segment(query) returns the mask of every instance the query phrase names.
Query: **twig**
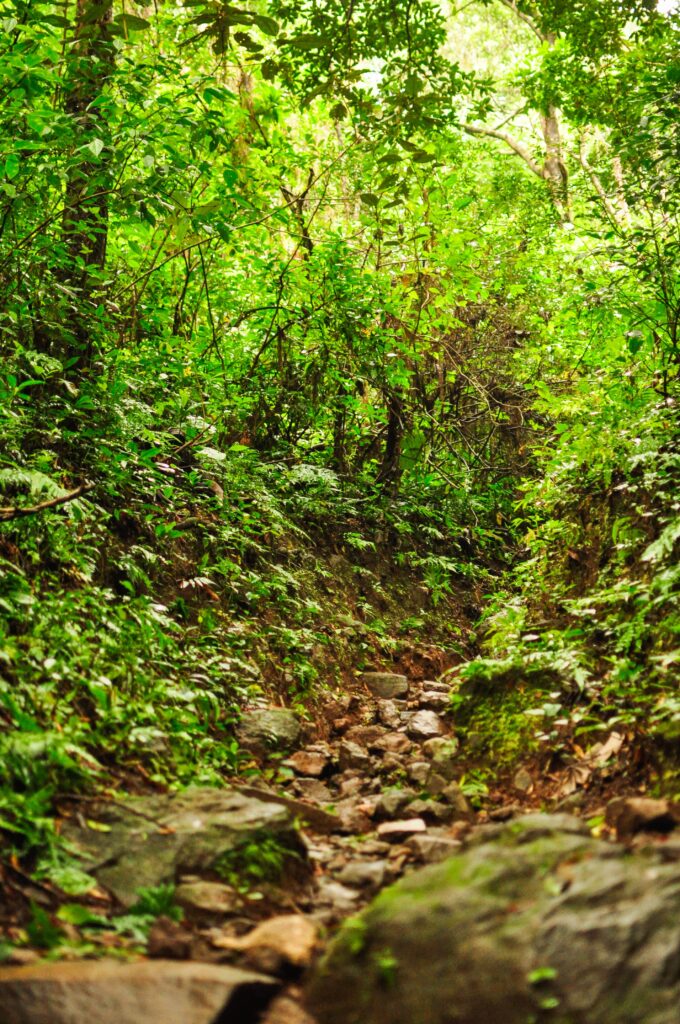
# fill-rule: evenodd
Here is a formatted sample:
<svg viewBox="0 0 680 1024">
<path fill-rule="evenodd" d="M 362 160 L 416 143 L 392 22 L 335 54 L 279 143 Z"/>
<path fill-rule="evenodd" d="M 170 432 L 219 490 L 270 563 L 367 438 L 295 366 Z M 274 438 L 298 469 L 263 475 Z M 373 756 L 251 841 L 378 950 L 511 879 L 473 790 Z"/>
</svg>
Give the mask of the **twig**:
<svg viewBox="0 0 680 1024">
<path fill-rule="evenodd" d="M 38 513 L 46 509 L 58 506 L 72 501 L 91 490 L 92 490 L 94 485 L 90 484 L 84 484 L 62 496 L 50 499 L 33 506 L 21 507 L 0 507 L 0 522 L 5 522 L 18 518 Z"/>
</svg>

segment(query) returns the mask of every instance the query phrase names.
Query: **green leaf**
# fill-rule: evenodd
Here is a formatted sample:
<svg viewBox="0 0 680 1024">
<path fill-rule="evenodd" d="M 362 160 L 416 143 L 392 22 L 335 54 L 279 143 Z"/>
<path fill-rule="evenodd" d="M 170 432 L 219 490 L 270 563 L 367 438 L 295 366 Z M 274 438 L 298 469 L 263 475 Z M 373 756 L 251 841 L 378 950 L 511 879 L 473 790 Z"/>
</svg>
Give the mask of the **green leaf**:
<svg viewBox="0 0 680 1024">
<path fill-rule="evenodd" d="M 6 158 L 4 166 L 4 172 L 7 178 L 12 179 L 16 177 L 19 172 L 20 166 L 20 160 L 17 154 L 12 153 Z"/>
<path fill-rule="evenodd" d="M 260 69 L 263 77 L 266 81 L 270 82 L 274 80 L 279 69 L 279 65 L 273 59 L 267 59 L 262 64 Z"/>
<path fill-rule="evenodd" d="M 85 872 L 71 865 L 60 867 L 54 867 L 49 870 L 47 876 L 52 883 L 64 892 L 70 895 L 78 895 L 86 893 L 92 890 L 97 885 L 96 880 Z"/>
<path fill-rule="evenodd" d="M 57 916 L 60 921 L 79 927 L 89 924 L 94 924 L 101 925 L 107 923 L 105 919 L 100 916 L 93 913 L 88 907 L 77 904 L 65 904 L 57 911 Z"/>
<path fill-rule="evenodd" d="M 311 33 L 303 33 L 289 41 L 289 45 L 299 50 L 305 51 L 322 48 L 324 38 Z"/>
<path fill-rule="evenodd" d="M 144 31 L 150 27 L 150 23 L 145 19 L 136 15 L 126 13 L 115 16 L 114 23 L 120 25 L 125 32 L 131 32 Z"/>
<path fill-rule="evenodd" d="M 279 31 L 279 24 L 272 18 L 268 16 L 257 14 L 253 14 L 252 17 L 253 22 L 267 35 L 272 37 L 278 35 Z"/>
<path fill-rule="evenodd" d="M 104 148 L 104 144 L 102 140 L 98 138 L 94 138 L 86 147 L 95 157 L 99 157 Z"/>
<path fill-rule="evenodd" d="M 361 202 L 370 207 L 374 208 L 378 207 L 379 203 L 379 197 L 373 193 L 370 192 L 360 193 L 360 198 Z"/>
</svg>

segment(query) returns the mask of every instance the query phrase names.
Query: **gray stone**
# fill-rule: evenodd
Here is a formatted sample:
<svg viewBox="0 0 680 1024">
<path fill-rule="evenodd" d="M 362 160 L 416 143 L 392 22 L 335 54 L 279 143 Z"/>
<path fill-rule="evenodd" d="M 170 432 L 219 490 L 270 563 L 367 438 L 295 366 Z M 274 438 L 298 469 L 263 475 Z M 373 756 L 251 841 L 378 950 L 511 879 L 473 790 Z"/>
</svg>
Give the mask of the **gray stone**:
<svg viewBox="0 0 680 1024">
<path fill-rule="evenodd" d="M 80 851 L 82 866 L 113 893 L 122 904 L 129 906 L 135 902 L 138 888 L 174 882 L 181 875 L 203 873 L 210 870 L 220 857 L 266 832 L 299 855 L 302 848 L 291 814 L 286 807 L 230 789 L 192 788 L 181 793 L 131 798 L 124 803 L 104 802 L 89 811 L 89 818 L 99 824 L 97 829 L 65 822 L 63 836 Z"/>
<path fill-rule="evenodd" d="M 454 813 L 454 817 L 449 820 L 474 820 L 474 813 L 470 804 L 457 783 L 451 781 L 441 793 L 442 799 L 450 806 Z"/>
<path fill-rule="evenodd" d="M 379 825 L 377 831 L 380 838 L 392 843 L 402 842 L 410 836 L 419 833 L 426 831 L 426 826 L 424 821 L 420 818 L 412 818 L 399 821 L 387 822 Z"/>
<path fill-rule="evenodd" d="M 370 769 L 372 763 L 369 755 L 366 750 L 357 743 L 347 740 L 343 740 L 340 745 L 338 758 L 341 771 L 352 770 L 366 771 Z"/>
<path fill-rule="evenodd" d="M 235 788 L 243 795 L 267 802 L 275 803 L 288 809 L 294 817 L 298 818 L 315 831 L 327 834 L 335 831 L 338 825 L 337 818 L 331 813 L 311 804 L 258 787 L 240 785 Z"/>
<path fill-rule="evenodd" d="M 0 1018 L 3 1024 L 140 1024 L 212 1024 L 217 1020 L 238 1020 L 240 1024 L 253 1024 L 275 994 L 280 984 L 273 979 L 253 972 L 222 965 L 158 960 L 125 964 L 111 960 L 62 963 L 43 963 L 29 967 L 0 968 Z"/>
<path fill-rule="evenodd" d="M 318 883 L 317 891 L 319 902 L 329 905 L 341 913 L 352 913 L 356 908 L 356 902 L 359 897 L 359 893 L 345 885 L 327 877 L 322 877 Z"/>
<path fill-rule="evenodd" d="M 438 692 L 450 696 L 451 692 L 451 685 L 443 681 L 433 680 L 424 680 L 421 684 L 422 691 Z"/>
<path fill-rule="evenodd" d="M 181 884 L 175 889 L 174 900 L 178 905 L 190 911 L 194 910 L 225 915 L 241 909 L 243 901 L 241 896 L 231 887 L 221 883 L 199 879 L 182 879 Z"/>
<path fill-rule="evenodd" d="M 410 716 L 407 723 L 407 731 L 409 735 L 416 739 L 428 739 L 442 734 L 447 730 L 439 717 L 435 712 L 428 710 L 420 710 Z"/>
<path fill-rule="evenodd" d="M 385 860 L 378 860 L 364 861 L 359 860 L 348 863 L 338 874 L 338 880 L 343 884 L 354 888 L 377 889 L 382 885 L 385 877 L 386 865 Z"/>
<path fill-rule="evenodd" d="M 369 750 L 376 750 L 380 741 L 387 735 L 387 731 L 384 727 L 377 725 L 357 725 L 348 730 L 345 739 Z"/>
<path fill-rule="evenodd" d="M 392 788 L 384 791 L 380 797 L 375 810 L 375 817 L 380 820 L 396 818 L 406 805 L 415 798 L 415 793 L 409 789 Z"/>
<path fill-rule="evenodd" d="M 377 707 L 378 718 L 382 725 L 388 728 L 395 729 L 399 728 L 401 721 L 401 710 L 397 701 L 391 700 L 379 700 Z"/>
<path fill-rule="evenodd" d="M 507 1024 L 552 1020 L 561 1024 L 677 1024 L 680 1001 L 680 862 L 665 863 L 656 852 L 628 855 L 619 847 L 592 839 L 575 818 L 567 824 L 564 815 L 532 815 L 500 827 L 495 839 L 465 849 L 438 865 L 420 869 L 382 893 L 364 913 L 338 934 L 312 981 L 308 995 L 309 1008 L 321 1024 Z M 390 984 L 385 984 L 384 961 L 387 952 L 392 963 Z"/>
<path fill-rule="evenodd" d="M 429 762 L 417 761 L 411 763 L 407 769 L 408 778 L 417 785 L 421 786 L 425 786 L 431 770 Z"/>
<path fill-rule="evenodd" d="M 366 802 L 365 798 L 351 797 L 336 804 L 335 809 L 342 831 L 353 833 L 364 833 L 370 830 L 371 824 L 369 813 L 374 808 Z"/>
<path fill-rule="evenodd" d="M 418 816 L 423 818 L 429 822 L 449 823 L 456 820 L 456 811 L 448 804 L 431 799 L 417 799 L 409 804 L 407 808 L 409 815 Z"/>
<path fill-rule="evenodd" d="M 446 778 L 435 771 L 430 770 L 426 779 L 426 788 L 428 793 L 435 796 L 440 794 L 446 789 L 450 782 Z"/>
<path fill-rule="evenodd" d="M 299 750 L 282 763 L 287 767 L 292 768 L 295 773 L 299 775 L 319 778 L 327 768 L 329 763 L 329 757 L 324 752 L 309 750 Z"/>
<path fill-rule="evenodd" d="M 237 729 L 239 740 L 244 747 L 258 751 L 265 751 L 269 749 L 286 750 L 293 749 L 299 741 L 301 732 L 300 722 L 293 711 L 283 708 L 261 708 L 246 712 L 242 716 Z"/>
<path fill-rule="evenodd" d="M 302 778 L 295 781 L 295 790 L 304 800 L 311 800 L 321 804 L 327 804 L 331 802 L 332 798 L 331 792 L 326 785 L 317 779 L 311 778 Z"/>
<path fill-rule="evenodd" d="M 423 745 L 423 751 L 430 758 L 433 770 L 447 779 L 451 781 L 460 770 L 458 755 L 459 744 L 457 739 L 452 737 L 437 737 L 426 741 Z"/>
<path fill-rule="evenodd" d="M 398 732 L 392 732 L 381 738 L 376 745 L 378 750 L 394 754 L 406 754 L 412 749 L 413 745 L 404 733 Z"/>
<path fill-rule="evenodd" d="M 361 677 L 361 681 L 365 684 L 373 696 L 384 699 L 404 698 L 408 694 L 409 686 L 407 676 L 386 672 L 364 672 Z"/>
<path fill-rule="evenodd" d="M 419 707 L 431 709 L 435 711 L 444 711 L 448 709 L 450 703 L 450 699 L 449 695 L 435 691 L 423 691 L 418 698 Z"/>
<path fill-rule="evenodd" d="M 461 847 L 461 842 L 450 838 L 425 833 L 412 836 L 407 840 L 406 844 L 413 852 L 416 859 L 421 862 L 427 864 L 438 863 L 459 851 Z"/>
</svg>

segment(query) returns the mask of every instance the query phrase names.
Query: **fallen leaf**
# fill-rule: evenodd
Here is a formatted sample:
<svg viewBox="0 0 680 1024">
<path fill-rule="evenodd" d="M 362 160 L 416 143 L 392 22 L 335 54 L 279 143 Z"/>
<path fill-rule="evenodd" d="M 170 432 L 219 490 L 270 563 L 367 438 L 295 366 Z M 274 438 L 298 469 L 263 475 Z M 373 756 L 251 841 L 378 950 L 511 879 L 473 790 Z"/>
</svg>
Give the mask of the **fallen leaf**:
<svg viewBox="0 0 680 1024">
<path fill-rule="evenodd" d="M 318 932 L 316 924 L 303 915 L 280 915 L 258 925 L 246 935 L 237 937 L 219 936 L 212 941 L 216 948 L 227 949 L 251 954 L 266 950 L 275 953 L 283 960 L 297 967 L 304 967 L 309 965 L 318 940 Z"/>
</svg>

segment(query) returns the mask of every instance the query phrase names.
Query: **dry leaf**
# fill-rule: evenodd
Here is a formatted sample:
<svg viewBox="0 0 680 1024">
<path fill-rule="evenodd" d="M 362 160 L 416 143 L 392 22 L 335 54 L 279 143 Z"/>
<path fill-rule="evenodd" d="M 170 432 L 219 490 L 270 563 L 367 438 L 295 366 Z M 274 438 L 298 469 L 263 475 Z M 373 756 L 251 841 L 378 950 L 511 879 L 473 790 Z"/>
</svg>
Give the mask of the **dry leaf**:
<svg viewBox="0 0 680 1024">
<path fill-rule="evenodd" d="M 308 918 L 301 915 L 280 915 L 256 926 L 248 935 L 237 937 L 219 936 L 213 940 L 213 945 L 218 948 L 247 953 L 263 951 L 271 951 L 287 962 L 298 967 L 305 967 L 310 963 L 318 938 L 317 926 Z"/>
</svg>

